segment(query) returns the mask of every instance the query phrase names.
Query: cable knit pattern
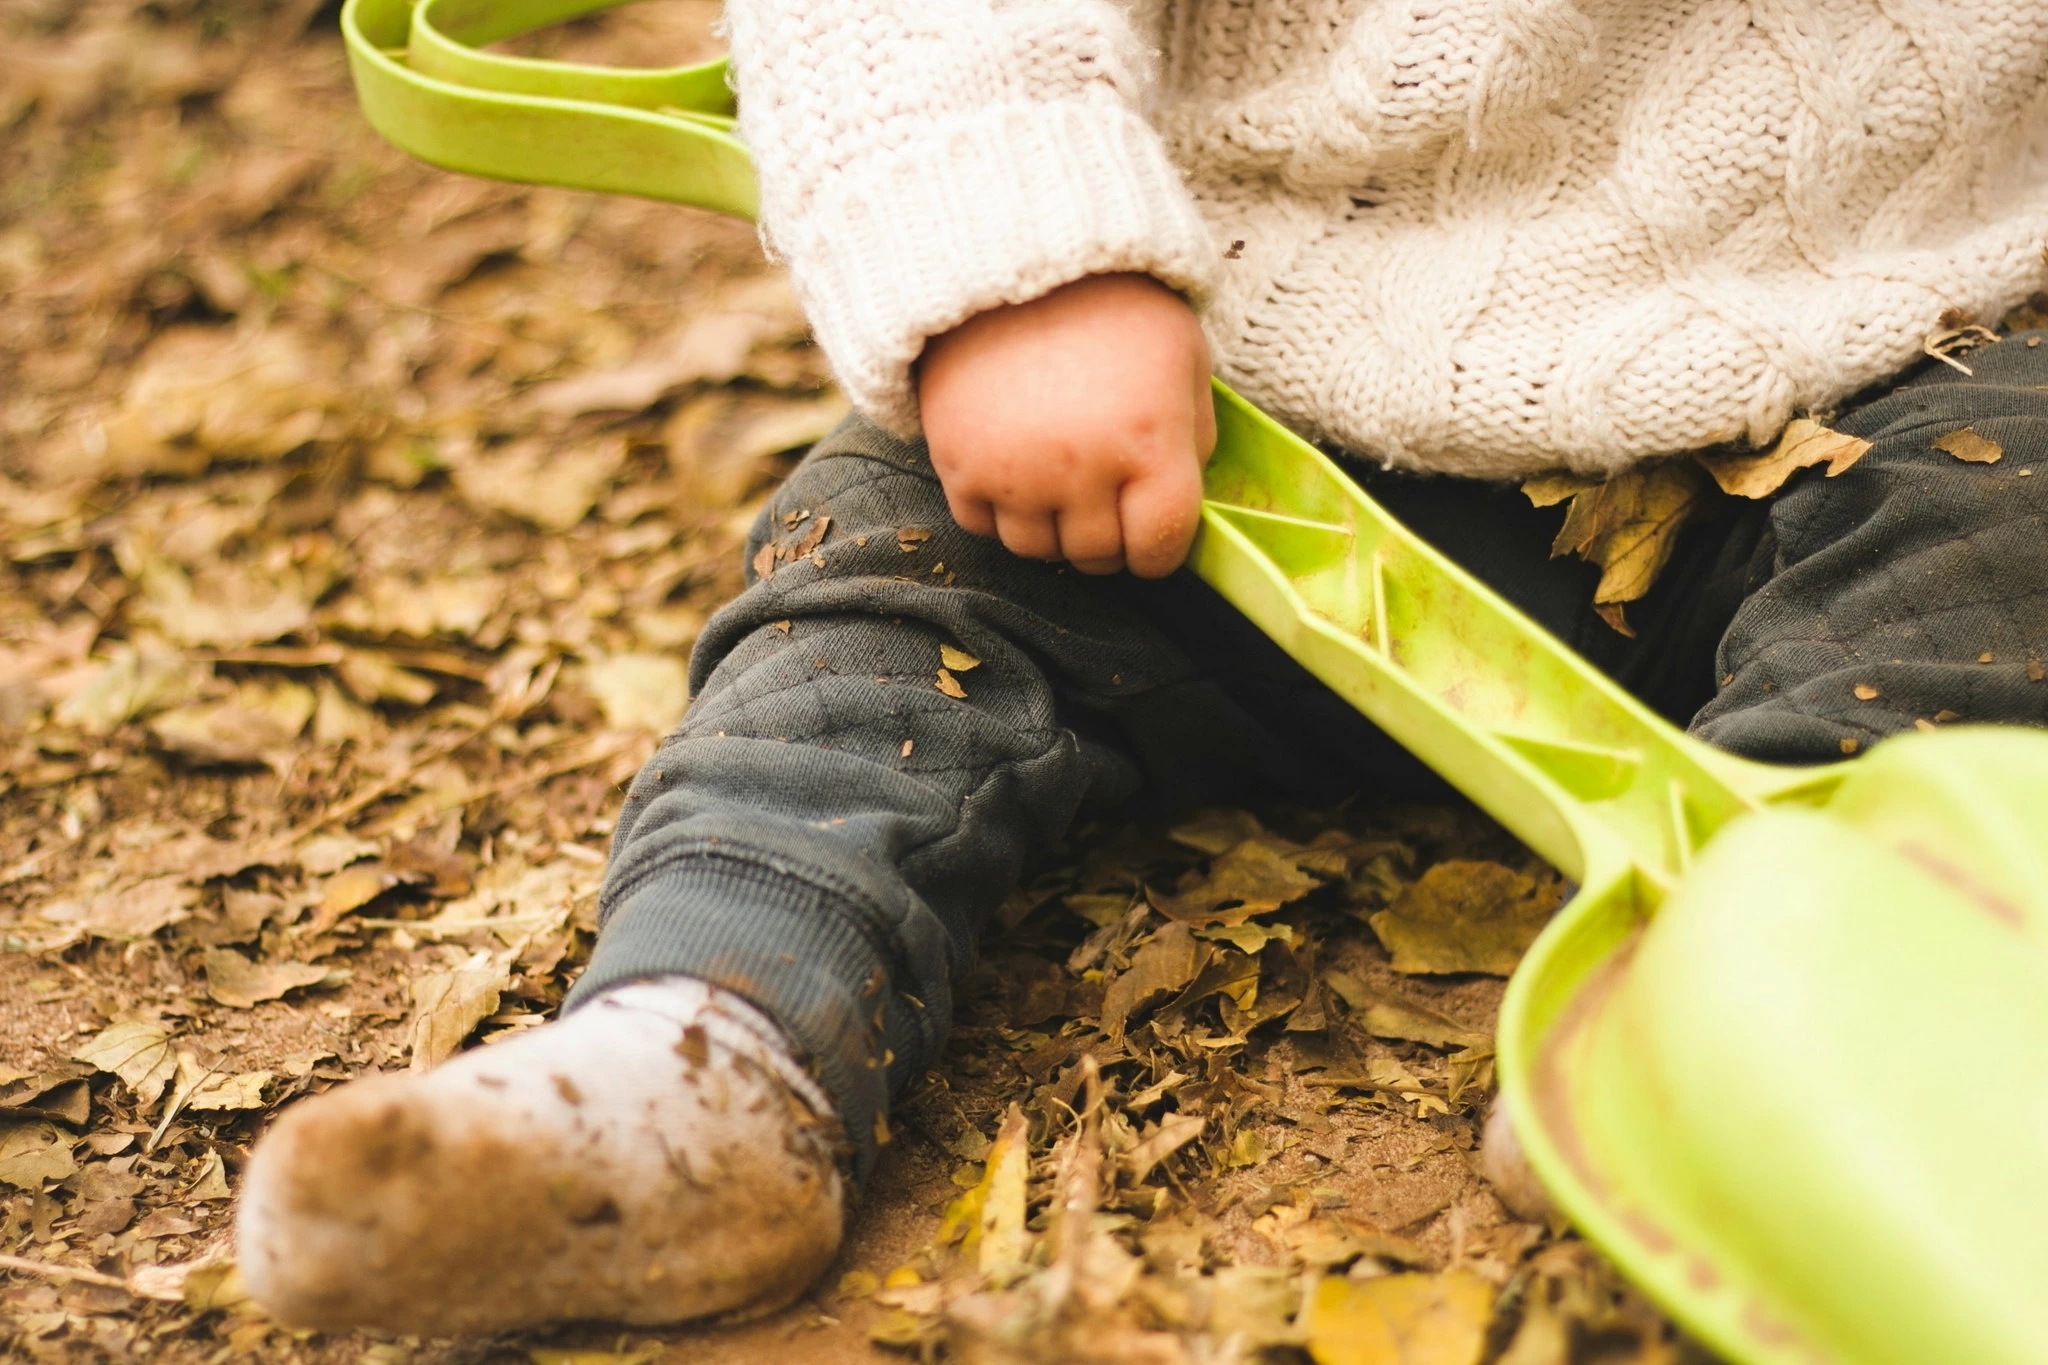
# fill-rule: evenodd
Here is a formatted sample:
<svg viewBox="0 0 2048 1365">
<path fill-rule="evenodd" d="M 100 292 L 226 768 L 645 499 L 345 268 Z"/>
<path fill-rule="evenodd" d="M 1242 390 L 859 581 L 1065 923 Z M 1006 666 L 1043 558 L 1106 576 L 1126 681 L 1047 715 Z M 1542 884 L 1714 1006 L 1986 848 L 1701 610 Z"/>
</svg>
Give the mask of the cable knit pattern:
<svg viewBox="0 0 2048 1365">
<path fill-rule="evenodd" d="M 2048 0 L 831 0 L 728 0 L 744 133 L 760 165 L 764 238 L 787 258 L 819 337 L 855 404 L 899 433 L 916 430 L 910 368 L 926 340 L 978 311 L 1099 271 L 1148 271 L 1199 301 L 1226 380 L 1306 434 L 1402 467 L 1498 478 L 1556 466 L 1611 473 L 1645 457 L 1776 435 L 1795 410 L 1825 408 L 1905 367 L 1949 308 L 1992 318 L 2048 278 Z"/>
</svg>

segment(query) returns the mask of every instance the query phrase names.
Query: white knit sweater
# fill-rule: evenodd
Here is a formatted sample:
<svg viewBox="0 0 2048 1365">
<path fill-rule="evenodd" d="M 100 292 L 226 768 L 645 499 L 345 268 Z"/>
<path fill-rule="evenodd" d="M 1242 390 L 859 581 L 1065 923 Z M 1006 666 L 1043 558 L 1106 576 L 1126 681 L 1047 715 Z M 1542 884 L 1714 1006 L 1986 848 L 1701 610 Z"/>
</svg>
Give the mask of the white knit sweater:
<svg viewBox="0 0 2048 1365">
<path fill-rule="evenodd" d="M 1610 472 L 1641 458 L 1736 440 L 1769 441 L 1797 409 L 1824 408 L 1911 363 L 1946 309 L 1991 319 L 2048 278 L 2048 0 L 728 0 L 743 133 L 759 162 L 765 239 L 787 259 L 820 341 L 855 404 L 898 431 L 917 428 L 910 368 L 927 340 L 977 312 L 1098 271 L 1148 271 L 1200 301 L 1224 378 L 1305 434 L 1405 467 L 1501 478 L 1559 465 Z"/>
</svg>

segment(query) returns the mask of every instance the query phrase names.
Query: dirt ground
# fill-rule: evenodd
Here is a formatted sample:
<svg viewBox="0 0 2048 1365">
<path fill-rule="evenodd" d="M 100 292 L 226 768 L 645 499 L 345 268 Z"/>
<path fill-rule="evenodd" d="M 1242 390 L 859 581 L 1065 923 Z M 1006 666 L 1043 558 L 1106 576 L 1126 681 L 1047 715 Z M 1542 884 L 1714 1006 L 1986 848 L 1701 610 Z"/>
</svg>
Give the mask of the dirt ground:
<svg viewBox="0 0 2048 1365">
<path fill-rule="evenodd" d="M 282 1106 L 359 1075 L 422 1064 L 540 1023 L 587 956 L 607 841 L 623 785 L 687 701 L 682 661 L 704 618 L 741 583 L 740 540 L 766 488 L 843 410 L 785 286 L 745 225 L 663 205 L 477 182 L 410 163 L 356 118 L 332 7 L 308 0 L 9 0 L 0 25 L 0 746 L 0 1348 L 10 1359 L 312 1362 L 991 1361 L 1656 1362 L 1698 1358 L 1580 1242 L 1508 1212 L 1475 1170 L 1502 976 L 1561 894 L 1554 876 L 1476 814 L 1430 806 L 1207 813 L 1175 829 L 1087 826 L 1011 900 L 1008 933 L 969 981 L 951 1050 L 906 1096 L 841 1262 L 804 1302 L 754 1324 L 658 1332 L 586 1326 L 492 1342 L 294 1334 L 265 1320 L 239 1293 L 228 1228 L 249 1145 Z M 554 34 L 547 50 L 588 60 L 679 62 L 716 54 L 711 0 L 663 0 Z"/>
</svg>

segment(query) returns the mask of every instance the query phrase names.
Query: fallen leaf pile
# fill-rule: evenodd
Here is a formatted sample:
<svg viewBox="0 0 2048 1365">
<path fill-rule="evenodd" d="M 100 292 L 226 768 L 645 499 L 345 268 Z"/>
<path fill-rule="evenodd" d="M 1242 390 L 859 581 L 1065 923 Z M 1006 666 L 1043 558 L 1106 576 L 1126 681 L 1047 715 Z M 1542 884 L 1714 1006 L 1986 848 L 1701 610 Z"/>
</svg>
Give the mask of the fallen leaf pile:
<svg viewBox="0 0 2048 1365">
<path fill-rule="evenodd" d="M 232 1262 L 231 1203 L 252 1142 L 281 1107 L 355 1077 L 429 1064 L 541 1023 L 584 962 L 620 788 L 687 704 L 684 658 L 710 612 L 740 588 L 743 535 L 773 480 L 843 412 L 789 293 L 744 224 L 647 203 L 488 183 L 416 166 L 357 117 L 330 6 L 307 0 L 19 0 L 0 21 L 0 750 L 0 1358 L 404 1365 L 890 1360 L 901 1349 L 977 1361 L 1669 1361 L 1673 1334 L 1573 1238 L 1509 1217 L 1473 1169 L 1501 977 L 1559 899 L 1557 880 L 1490 825 L 1454 811 L 1212 812 L 1170 829 L 1087 829 L 1015 896 L 988 960 L 963 983 L 956 1040 L 891 1115 L 892 1138 L 840 1266 L 804 1303 L 752 1326 L 653 1333 L 592 1326 L 473 1344 L 288 1333 L 252 1309 Z M 715 51 L 713 0 L 677 0 L 566 26 L 549 51 L 597 62 L 688 61 Z M 1629 528 L 1597 527 L 1584 540 L 1631 574 L 1658 556 L 1654 498 Z M 824 515 L 786 527 L 757 573 L 832 552 Z M 981 660 L 949 642 L 926 665 L 933 688 L 973 702 Z M 904 526 L 897 545 L 917 554 L 933 531 Z"/>
</svg>

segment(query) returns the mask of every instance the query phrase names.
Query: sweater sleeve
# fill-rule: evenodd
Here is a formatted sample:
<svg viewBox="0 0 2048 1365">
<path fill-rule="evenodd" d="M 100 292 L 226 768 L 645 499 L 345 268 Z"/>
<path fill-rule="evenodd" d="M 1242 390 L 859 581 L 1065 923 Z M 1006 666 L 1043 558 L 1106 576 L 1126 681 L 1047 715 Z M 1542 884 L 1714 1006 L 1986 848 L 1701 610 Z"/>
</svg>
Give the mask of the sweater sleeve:
<svg viewBox="0 0 2048 1365">
<path fill-rule="evenodd" d="M 852 403 L 883 425 L 907 435 L 919 428 L 911 369 L 926 341 L 991 306 L 1030 300 L 1086 274 L 1146 272 L 1199 301 L 1216 266 L 1208 234 L 1162 142 L 1141 114 L 1155 60 L 1117 0 L 729 0 L 728 16 L 743 136 L 757 161 L 764 242 L 786 260 L 817 337 Z"/>
</svg>

